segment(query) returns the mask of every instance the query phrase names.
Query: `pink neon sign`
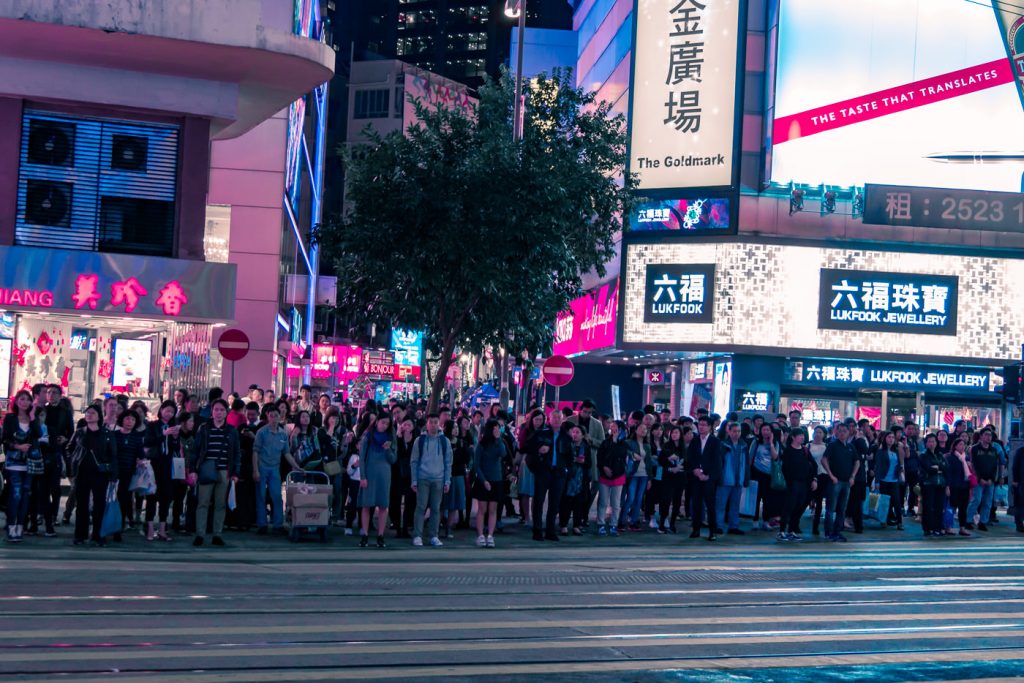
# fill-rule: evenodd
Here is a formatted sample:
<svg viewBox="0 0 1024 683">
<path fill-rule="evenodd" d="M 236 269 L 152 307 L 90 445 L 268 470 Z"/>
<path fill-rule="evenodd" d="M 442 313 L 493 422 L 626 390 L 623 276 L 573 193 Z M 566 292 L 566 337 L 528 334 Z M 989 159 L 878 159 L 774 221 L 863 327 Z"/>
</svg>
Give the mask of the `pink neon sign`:
<svg viewBox="0 0 1024 683">
<path fill-rule="evenodd" d="M 614 346 L 616 338 L 618 287 L 619 283 L 615 280 L 587 293 L 583 296 L 571 302 L 569 311 L 558 316 L 555 327 L 553 354 L 571 356 Z"/>
</svg>

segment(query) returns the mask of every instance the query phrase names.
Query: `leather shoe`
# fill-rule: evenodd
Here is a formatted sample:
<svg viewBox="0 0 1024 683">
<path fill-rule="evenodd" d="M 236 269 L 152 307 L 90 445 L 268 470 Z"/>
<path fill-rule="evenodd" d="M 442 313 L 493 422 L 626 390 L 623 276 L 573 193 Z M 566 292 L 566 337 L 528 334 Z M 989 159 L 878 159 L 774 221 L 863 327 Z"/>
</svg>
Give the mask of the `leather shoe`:
<svg viewBox="0 0 1024 683">
<path fill-rule="evenodd" d="M 701 537 L 700 536 L 700 532 L 695 530 L 689 536 L 689 538 L 693 539 Z"/>
</svg>

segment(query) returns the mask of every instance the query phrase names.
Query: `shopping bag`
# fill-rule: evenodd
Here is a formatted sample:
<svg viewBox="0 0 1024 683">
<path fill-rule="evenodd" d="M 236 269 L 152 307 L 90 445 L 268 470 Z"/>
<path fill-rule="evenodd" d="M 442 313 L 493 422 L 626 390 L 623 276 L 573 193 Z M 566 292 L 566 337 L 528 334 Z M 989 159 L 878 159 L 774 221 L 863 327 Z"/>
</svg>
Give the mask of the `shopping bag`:
<svg viewBox="0 0 1024 683">
<path fill-rule="evenodd" d="M 174 457 L 172 460 L 172 479 L 178 481 L 182 481 L 186 479 L 186 472 L 185 457 Z"/>
<path fill-rule="evenodd" d="M 995 505 L 999 507 L 1004 507 L 1008 506 L 1008 497 L 1009 491 L 1007 485 L 996 485 L 994 488 L 993 500 Z"/>
<path fill-rule="evenodd" d="M 109 535 L 121 533 L 122 529 L 122 516 L 119 504 L 117 498 L 117 482 L 111 482 L 108 486 L 104 513 L 101 524 L 100 533 L 101 538 Z"/>
<path fill-rule="evenodd" d="M 864 500 L 863 515 L 866 518 L 875 519 L 884 525 L 887 521 L 887 517 L 890 505 L 890 496 L 886 494 L 882 494 L 876 491 L 870 491 Z"/>
<path fill-rule="evenodd" d="M 152 495 L 156 493 L 156 488 L 155 475 L 151 465 L 147 460 L 138 465 L 129 485 L 129 491 L 144 496 Z"/>
<path fill-rule="evenodd" d="M 781 459 L 776 459 L 772 461 L 771 468 L 771 489 L 779 491 L 783 491 L 786 490 L 786 481 L 782 469 L 782 463 Z"/>
<path fill-rule="evenodd" d="M 947 505 L 944 510 L 943 519 L 944 529 L 953 529 L 956 525 L 956 517 L 954 511 L 951 507 Z"/>
<path fill-rule="evenodd" d="M 740 515 L 748 517 L 753 517 L 755 512 L 758 492 L 758 482 L 752 479 L 747 487 L 744 488 L 741 494 L 740 509 Z"/>
<path fill-rule="evenodd" d="M 235 510 L 237 505 L 236 498 L 236 490 L 235 481 L 230 481 L 227 498 L 227 508 L 230 510 Z"/>
</svg>

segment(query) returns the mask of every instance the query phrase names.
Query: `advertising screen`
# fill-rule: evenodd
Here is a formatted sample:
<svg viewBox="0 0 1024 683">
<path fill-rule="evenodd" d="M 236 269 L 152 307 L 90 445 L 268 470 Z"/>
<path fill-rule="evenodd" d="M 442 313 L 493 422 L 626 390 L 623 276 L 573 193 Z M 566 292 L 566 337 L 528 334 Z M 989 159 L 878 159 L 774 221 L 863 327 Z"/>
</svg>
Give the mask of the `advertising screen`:
<svg viewBox="0 0 1024 683">
<path fill-rule="evenodd" d="M 618 279 L 588 292 L 583 296 L 570 302 L 570 310 L 558 316 L 555 327 L 553 354 L 557 355 L 574 356 L 615 345 L 618 298 Z"/>
<path fill-rule="evenodd" d="M 115 339 L 113 353 L 113 371 L 111 381 L 112 387 L 123 387 L 136 391 L 149 389 L 153 346 L 151 341 L 145 340 L 123 339 Z"/>
<path fill-rule="evenodd" d="M 775 111 L 772 139 L 771 181 L 858 186 L 869 183 L 1010 191 L 1021 191 L 1024 168 L 1024 112 L 991 3 L 951 0 L 780 0 Z"/>
<path fill-rule="evenodd" d="M 646 201 L 639 203 L 630 216 L 629 229 L 634 232 L 653 231 L 678 231 L 685 232 L 708 231 L 727 231 L 730 227 L 730 204 L 728 199 L 718 198 L 716 199 L 682 199 Z"/>
<path fill-rule="evenodd" d="M 394 328 L 392 332 L 391 349 L 394 355 L 395 371 L 394 379 L 401 380 L 419 381 L 421 374 L 421 369 L 423 357 L 423 351 L 424 335 L 423 331 Z"/>
</svg>

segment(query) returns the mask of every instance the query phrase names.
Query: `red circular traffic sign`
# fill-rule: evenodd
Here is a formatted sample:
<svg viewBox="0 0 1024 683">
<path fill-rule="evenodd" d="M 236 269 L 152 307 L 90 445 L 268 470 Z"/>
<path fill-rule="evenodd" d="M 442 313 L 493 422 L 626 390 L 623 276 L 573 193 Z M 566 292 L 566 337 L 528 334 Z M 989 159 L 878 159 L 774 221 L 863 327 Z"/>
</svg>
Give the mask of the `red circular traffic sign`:
<svg viewBox="0 0 1024 683">
<path fill-rule="evenodd" d="M 218 342 L 218 350 L 225 360 L 236 361 L 243 359 L 247 354 L 250 348 L 250 341 L 248 337 L 242 330 L 236 328 L 232 328 L 224 331 L 221 335 Z"/>
<path fill-rule="evenodd" d="M 567 385 L 573 379 L 574 373 L 574 366 L 570 359 L 564 356 L 557 355 L 549 358 L 545 361 L 542 367 L 542 375 L 545 381 L 552 386 L 559 387 Z"/>
</svg>

